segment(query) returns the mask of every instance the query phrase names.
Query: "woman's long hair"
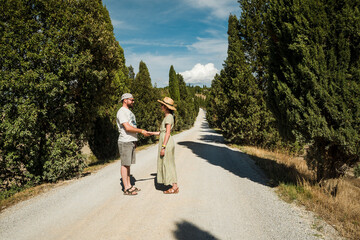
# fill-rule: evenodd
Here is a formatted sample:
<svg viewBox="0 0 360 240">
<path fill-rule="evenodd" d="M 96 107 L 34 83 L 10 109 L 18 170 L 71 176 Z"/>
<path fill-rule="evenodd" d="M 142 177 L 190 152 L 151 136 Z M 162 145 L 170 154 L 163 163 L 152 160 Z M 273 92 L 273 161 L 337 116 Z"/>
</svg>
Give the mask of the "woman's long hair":
<svg viewBox="0 0 360 240">
<path fill-rule="evenodd" d="M 174 115 L 175 111 L 170 109 L 165 105 L 163 104 L 168 110 L 171 115 L 173 116 L 174 120 L 174 126 L 175 124 L 176 120 L 175 113 Z"/>
</svg>

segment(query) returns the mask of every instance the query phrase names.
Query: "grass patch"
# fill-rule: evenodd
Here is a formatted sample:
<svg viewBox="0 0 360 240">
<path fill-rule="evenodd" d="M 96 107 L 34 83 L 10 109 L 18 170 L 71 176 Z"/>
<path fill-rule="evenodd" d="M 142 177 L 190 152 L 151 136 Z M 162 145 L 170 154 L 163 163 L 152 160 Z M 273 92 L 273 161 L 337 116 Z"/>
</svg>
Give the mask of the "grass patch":
<svg viewBox="0 0 360 240">
<path fill-rule="evenodd" d="M 308 169 L 306 162 L 303 158 L 289 155 L 285 152 L 277 151 L 269 151 L 253 147 L 232 145 L 232 147 L 236 147 L 248 154 L 265 173 L 268 177 L 270 186 L 275 187 L 277 192 L 281 198 L 288 202 L 294 202 L 316 213 L 323 219 L 331 225 L 335 227 L 342 236 L 351 239 L 360 239 L 360 179 L 352 177 L 344 177 L 337 179 L 329 179 L 320 183 L 315 182 L 315 172 Z"/>
<path fill-rule="evenodd" d="M 277 191 L 281 198 L 288 202 L 300 201 L 301 202 L 303 200 L 310 200 L 310 202 L 313 198 L 312 193 L 302 186 L 300 185 L 288 184 L 282 183 L 278 186 Z"/>
<path fill-rule="evenodd" d="M 0 196 L 1 196 L 0 201 L 0 212 L 7 208 L 20 202 L 23 201 L 27 200 L 40 194 L 48 191 L 58 186 L 64 185 L 65 184 L 70 181 L 61 181 L 63 182 L 53 183 L 47 183 L 35 186 L 32 186 L 28 185 L 24 187 L 17 190 L 17 192 L 13 192 L 6 194 L 2 194 L 6 192 L 4 191 Z"/>
</svg>

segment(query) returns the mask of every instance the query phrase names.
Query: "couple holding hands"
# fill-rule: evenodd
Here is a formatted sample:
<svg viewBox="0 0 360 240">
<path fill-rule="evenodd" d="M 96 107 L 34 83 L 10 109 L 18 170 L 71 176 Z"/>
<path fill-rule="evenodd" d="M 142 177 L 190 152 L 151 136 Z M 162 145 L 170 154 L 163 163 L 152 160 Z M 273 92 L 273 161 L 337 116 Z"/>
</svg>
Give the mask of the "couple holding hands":
<svg viewBox="0 0 360 240">
<path fill-rule="evenodd" d="M 136 187 L 131 185 L 130 180 L 130 166 L 136 162 L 135 152 L 137 137 L 137 133 L 140 133 L 147 137 L 153 135 L 159 136 L 159 146 L 157 162 L 157 181 L 158 183 L 172 186 L 168 190 L 164 191 L 164 194 L 174 194 L 179 192 L 179 188 L 177 185 L 177 178 L 174 155 L 175 146 L 174 141 L 170 133 L 174 125 L 174 112 L 176 109 L 174 106 L 174 102 L 171 98 L 166 97 L 162 100 L 157 100 L 161 105 L 161 109 L 165 116 L 161 124 L 159 132 L 149 132 L 145 130 L 137 128 L 135 115 L 129 110 L 134 107 L 134 97 L 129 93 L 124 93 L 121 98 L 122 106 L 117 113 L 117 124 L 119 132 L 118 144 L 121 162 L 121 175 L 124 187 L 124 195 L 128 195 L 132 196 L 137 195 L 140 190 Z"/>
</svg>

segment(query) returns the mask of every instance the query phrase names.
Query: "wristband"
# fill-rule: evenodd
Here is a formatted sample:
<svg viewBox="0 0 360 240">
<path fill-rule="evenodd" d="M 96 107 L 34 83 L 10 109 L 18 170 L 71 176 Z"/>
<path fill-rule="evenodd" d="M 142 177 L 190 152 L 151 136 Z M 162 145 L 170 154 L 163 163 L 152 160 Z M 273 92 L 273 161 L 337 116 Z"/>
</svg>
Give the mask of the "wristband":
<svg viewBox="0 0 360 240">
<path fill-rule="evenodd" d="M 165 146 L 163 143 L 162 148 L 166 148 L 166 144 Z"/>
</svg>

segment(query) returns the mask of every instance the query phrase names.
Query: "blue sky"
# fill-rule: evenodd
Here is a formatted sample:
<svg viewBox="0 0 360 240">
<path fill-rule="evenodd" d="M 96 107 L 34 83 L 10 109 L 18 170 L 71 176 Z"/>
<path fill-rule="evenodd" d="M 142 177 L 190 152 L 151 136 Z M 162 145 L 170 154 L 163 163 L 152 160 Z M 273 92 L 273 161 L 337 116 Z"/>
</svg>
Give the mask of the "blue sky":
<svg viewBox="0 0 360 240">
<path fill-rule="evenodd" d="M 184 76 L 185 82 L 195 85 L 210 85 L 215 74 L 219 72 L 226 57 L 227 47 L 227 22 L 230 13 L 240 16 L 240 8 L 237 0 L 103 0 L 103 4 L 107 7 L 114 27 L 115 36 L 124 50 L 127 66 L 132 65 L 137 74 L 140 60 L 145 62 L 149 70 L 152 83 L 160 87 L 168 86 L 170 65 L 173 65 L 176 72 L 180 73 Z"/>
</svg>

